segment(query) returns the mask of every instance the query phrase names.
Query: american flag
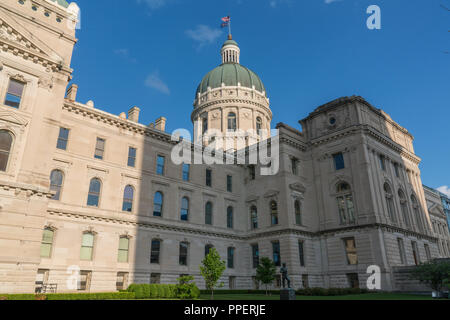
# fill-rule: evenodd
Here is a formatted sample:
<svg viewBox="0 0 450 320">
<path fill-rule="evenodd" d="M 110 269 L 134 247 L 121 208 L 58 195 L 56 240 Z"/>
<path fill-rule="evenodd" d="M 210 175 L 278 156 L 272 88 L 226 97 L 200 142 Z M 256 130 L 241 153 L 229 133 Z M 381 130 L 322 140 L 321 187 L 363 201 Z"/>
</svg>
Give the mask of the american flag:
<svg viewBox="0 0 450 320">
<path fill-rule="evenodd" d="M 230 20 L 230 16 L 225 16 L 227 17 L 223 17 L 221 20 L 226 23 L 229 22 L 230 22 L 231 18 Z"/>
</svg>

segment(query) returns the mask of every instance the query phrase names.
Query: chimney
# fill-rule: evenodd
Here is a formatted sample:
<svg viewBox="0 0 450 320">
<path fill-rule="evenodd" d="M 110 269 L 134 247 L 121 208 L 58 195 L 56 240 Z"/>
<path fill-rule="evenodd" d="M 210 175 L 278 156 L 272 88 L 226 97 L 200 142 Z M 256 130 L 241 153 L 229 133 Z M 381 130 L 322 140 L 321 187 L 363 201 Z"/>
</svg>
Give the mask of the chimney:
<svg viewBox="0 0 450 320">
<path fill-rule="evenodd" d="M 78 87 L 79 86 L 75 84 L 71 84 L 71 85 L 68 89 L 66 93 L 66 98 L 71 101 L 75 101 L 76 99 Z"/>
<path fill-rule="evenodd" d="M 165 117 L 162 117 L 158 118 L 155 122 L 155 129 L 162 131 L 165 131 L 166 119 Z"/>
<path fill-rule="evenodd" d="M 130 121 L 137 122 L 139 121 L 139 117 L 140 109 L 138 107 L 134 106 L 128 112 L 128 118 Z"/>
</svg>

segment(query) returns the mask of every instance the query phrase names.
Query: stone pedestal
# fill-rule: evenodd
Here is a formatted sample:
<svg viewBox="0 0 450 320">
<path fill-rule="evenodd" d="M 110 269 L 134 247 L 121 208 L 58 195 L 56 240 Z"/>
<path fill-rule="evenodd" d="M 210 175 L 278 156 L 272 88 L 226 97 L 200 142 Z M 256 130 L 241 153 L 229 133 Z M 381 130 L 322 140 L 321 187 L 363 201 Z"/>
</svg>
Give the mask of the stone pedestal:
<svg viewBox="0 0 450 320">
<path fill-rule="evenodd" d="M 280 300 L 296 300 L 295 290 L 291 288 L 280 289 Z"/>
</svg>

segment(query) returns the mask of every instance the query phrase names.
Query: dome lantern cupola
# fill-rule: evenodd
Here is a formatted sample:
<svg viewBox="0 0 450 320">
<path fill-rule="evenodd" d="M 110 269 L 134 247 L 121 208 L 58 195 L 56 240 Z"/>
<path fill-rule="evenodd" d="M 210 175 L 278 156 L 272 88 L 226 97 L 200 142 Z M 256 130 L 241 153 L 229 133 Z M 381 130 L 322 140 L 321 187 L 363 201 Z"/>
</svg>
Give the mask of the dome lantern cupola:
<svg viewBox="0 0 450 320">
<path fill-rule="evenodd" d="M 225 63 L 240 63 L 240 50 L 236 41 L 232 40 L 232 36 L 230 34 L 227 41 L 223 44 L 221 51 L 222 61 L 223 65 Z"/>
</svg>

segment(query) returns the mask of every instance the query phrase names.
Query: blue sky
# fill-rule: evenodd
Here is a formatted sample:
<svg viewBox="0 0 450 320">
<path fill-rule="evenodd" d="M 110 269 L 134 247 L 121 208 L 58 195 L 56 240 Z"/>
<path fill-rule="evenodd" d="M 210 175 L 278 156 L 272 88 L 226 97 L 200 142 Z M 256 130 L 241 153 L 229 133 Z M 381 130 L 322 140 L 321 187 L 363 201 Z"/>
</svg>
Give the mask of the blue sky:
<svg viewBox="0 0 450 320">
<path fill-rule="evenodd" d="M 415 151 L 422 159 L 422 182 L 432 187 L 450 186 L 450 53 L 450 18 L 450 11 L 445 11 L 440 4 L 450 7 L 450 0 L 206 0 L 77 0 L 81 10 L 81 28 L 77 33 L 78 42 L 73 55 L 74 80 L 80 87 L 77 100 L 84 102 L 93 99 L 97 107 L 117 115 L 137 104 L 141 109 L 141 122 L 147 124 L 164 115 L 168 120 L 167 131 L 179 128 L 192 128 L 190 117 L 196 87 L 206 73 L 220 63 L 220 46 L 226 38 L 226 29 L 220 29 L 220 18 L 227 15 L 232 17 L 233 38 L 239 43 L 241 50 L 241 63 L 254 71 L 262 78 L 269 96 L 274 117 L 272 125 L 283 122 L 300 129 L 298 122 L 317 106 L 342 96 L 359 95 L 391 115 L 393 119 L 409 130 L 415 136 Z M 381 30 L 369 30 L 366 25 L 368 5 L 377 4 L 381 9 Z"/>
</svg>

